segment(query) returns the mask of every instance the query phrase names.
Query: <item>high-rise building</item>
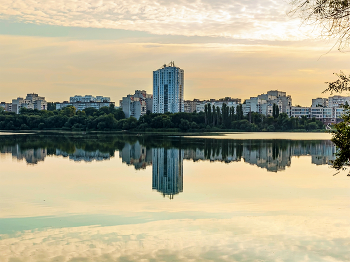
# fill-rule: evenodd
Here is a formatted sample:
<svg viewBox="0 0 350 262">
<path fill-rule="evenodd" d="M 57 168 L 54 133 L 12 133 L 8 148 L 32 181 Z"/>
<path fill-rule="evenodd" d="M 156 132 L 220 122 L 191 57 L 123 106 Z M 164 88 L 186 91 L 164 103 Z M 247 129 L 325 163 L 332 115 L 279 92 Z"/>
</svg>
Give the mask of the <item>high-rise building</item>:
<svg viewBox="0 0 350 262">
<path fill-rule="evenodd" d="M 171 113 L 184 112 L 184 70 L 179 68 L 175 66 L 174 62 L 169 63 L 171 64 L 164 65 L 159 69 L 153 72 L 153 113 L 164 113 L 169 112 Z"/>
</svg>

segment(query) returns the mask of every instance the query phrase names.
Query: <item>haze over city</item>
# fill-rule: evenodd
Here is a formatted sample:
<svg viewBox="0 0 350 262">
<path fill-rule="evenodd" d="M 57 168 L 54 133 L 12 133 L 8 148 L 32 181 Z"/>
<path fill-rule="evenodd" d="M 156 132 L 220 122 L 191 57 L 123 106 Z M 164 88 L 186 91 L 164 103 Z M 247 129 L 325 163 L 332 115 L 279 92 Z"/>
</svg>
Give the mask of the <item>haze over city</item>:
<svg viewBox="0 0 350 262">
<path fill-rule="evenodd" d="M 330 50 L 334 42 L 317 38 L 317 31 L 311 26 L 305 26 L 299 18 L 286 15 L 290 9 L 287 1 L 243 1 L 215 0 L 197 1 L 181 1 L 181 3 L 170 3 L 166 1 L 98 1 L 90 0 L 82 2 L 70 0 L 62 0 L 53 2 L 29 1 L 21 0 L 17 1 L 3 0 L 0 4 L 0 58 L 1 99 L 7 101 L 27 93 L 34 92 L 44 95 L 47 101 L 63 101 L 76 94 L 108 95 L 114 101 L 139 88 L 152 94 L 152 72 L 170 61 L 175 61 L 176 65 L 185 70 L 185 99 L 205 99 L 229 96 L 245 99 L 270 90 L 284 90 L 293 97 L 293 103 L 309 107 L 311 98 L 322 96 L 321 92 L 327 87 L 323 82 L 336 80 L 333 74 L 339 70 L 349 71 L 348 54 Z"/>
</svg>

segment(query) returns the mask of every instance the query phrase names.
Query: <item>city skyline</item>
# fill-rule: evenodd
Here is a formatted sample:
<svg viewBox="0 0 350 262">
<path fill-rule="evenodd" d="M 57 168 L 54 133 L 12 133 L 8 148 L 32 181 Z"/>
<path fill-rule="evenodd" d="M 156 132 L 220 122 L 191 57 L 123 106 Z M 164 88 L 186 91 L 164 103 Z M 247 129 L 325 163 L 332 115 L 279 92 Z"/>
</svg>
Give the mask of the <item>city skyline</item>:
<svg viewBox="0 0 350 262">
<path fill-rule="evenodd" d="M 237 100 L 237 99 L 242 101 L 239 103 L 242 103 L 246 100 L 248 100 L 253 97 L 265 94 L 261 92 L 272 92 L 276 91 L 280 92 L 284 92 L 286 90 L 277 90 L 279 89 L 274 90 L 262 90 L 257 92 L 259 93 L 252 94 L 248 97 L 243 98 L 239 97 L 230 96 L 210 97 L 201 98 L 195 97 L 183 100 L 186 101 L 192 101 L 197 99 L 200 101 L 208 101 L 212 100 L 223 101 L 226 99 L 225 98 Z M 302 105 L 294 102 L 294 96 L 289 93 L 287 94 L 293 98 L 293 102 L 292 106 L 310 107 L 312 105 L 312 101 L 316 99 L 327 99 L 330 97 L 338 96 L 343 97 L 350 97 L 350 93 L 345 92 L 343 93 L 333 93 L 332 95 L 324 93 L 318 96 L 317 95 L 313 96 L 310 93 L 310 97 L 305 98 L 306 104 Z M 86 96 L 84 97 L 96 96 L 96 93 L 99 94 L 97 90 L 96 92 L 91 94 L 87 94 L 83 93 L 79 94 L 64 95 L 65 99 L 58 101 L 57 99 L 52 100 L 46 99 L 47 102 L 54 103 L 62 103 L 66 101 L 71 104 L 70 100 L 74 97 L 81 97 Z M 147 91 L 145 90 L 140 90 L 134 89 L 136 90 L 130 90 L 129 93 L 121 95 L 122 96 L 116 99 L 108 97 L 109 101 L 115 103 L 115 106 L 118 107 L 120 102 L 125 96 L 132 95 L 132 93 L 136 91 L 140 92 Z M 18 96 L 14 96 L 7 100 L 0 98 L 0 102 L 9 103 L 13 100 L 17 98 L 21 98 L 25 97 L 22 93 Z M 38 95 L 31 91 L 32 92 L 25 92 L 26 96 L 33 94 Z M 70 99 L 67 99 L 67 96 L 70 97 Z M 109 94 L 103 94 L 107 96 Z M 152 93 L 149 94 L 153 95 Z"/>
</svg>

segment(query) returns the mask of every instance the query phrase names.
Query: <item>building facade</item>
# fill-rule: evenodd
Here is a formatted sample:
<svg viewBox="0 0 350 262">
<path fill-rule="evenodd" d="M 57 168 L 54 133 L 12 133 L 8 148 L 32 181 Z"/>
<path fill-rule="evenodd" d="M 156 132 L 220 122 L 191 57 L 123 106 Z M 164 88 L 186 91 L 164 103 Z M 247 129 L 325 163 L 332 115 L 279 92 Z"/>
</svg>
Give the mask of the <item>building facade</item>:
<svg viewBox="0 0 350 262">
<path fill-rule="evenodd" d="M 241 103 L 241 99 L 228 97 L 224 97 L 226 98 L 216 99 L 202 100 L 202 101 L 198 99 L 191 100 L 187 100 L 184 102 L 185 106 L 185 112 L 187 113 L 200 112 L 204 112 L 205 110 L 205 105 L 209 104 L 211 107 L 213 106 L 217 107 L 222 108 L 223 104 L 225 104 L 229 107 L 234 107 L 236 110 L 237 105 Z"/>
<path fill-rule="evenodd" d="M 242 108 L 243 110 L 243 114 L 246 115 L 250 113 L 250 112 L 254 112 L 262 114 L 270 117 L 273 113 L 273 104 L 277 105 L 280 113 L 284 113 L 289 114 L 290 112 L 290 108 L 292 105 L 292 100 L 291 96 L 286 94 L 286 92 L 276 90 L 272 90 L 264 94 L 259 95 L 256 97 L 251 97 L 245 101 Z"/>
<path fill-rule="evenodd" d="M 108 107 L 112 104 L 115 105 L 115 103 L 114 102 L 110 102 L 110 98 L 108 97 L 98 96 L 94 97 L 90 95 L 83 96 L 77 95 L 73 97 L 70 97 L 70 101 L 65 101 L 62 103 L 57 103 L 56 106 L 56 110 L 60 110 L 68 106 L 74 106 L 78 112 L 87 108 L 93 108 L 98 110 L 99 109 L 103 107 Z"/>
<path fill-rule="evenodd" d="M 292 117 L 302 117 L 304 116 L 310 118 L 315 118 L 321 121 L 325 124 L 333 124 L 338 123 L 342 121 L 341 116 L 343 115 L 344 111 L 343 105 L 350 104 L 350 97 L 340 96 L 334 96 L 327 98 L 318 98 L 312 99 L 311 107 L 291 106 L 289 116 Z"/>
<path fill-rule="evenodd" d="M 97 96 L 95 97 L 91 95 L 87 95 L 83 96 L 79 95 L 75 95 L 74 97 L 70 97 L 70 101 L 71 103 L 82 102 L 86 103 L 91 102 L 110 102 L 110 97 Z"/>
<path fill-rule="evenodd" d="M 4 108 L 5 111 L 9 112 L 13 112 L 17 114 L 19 114 L 21 108 L 25 108 L 35 110 L 33 109 L 42 110 L 47 110 L 47 103 L 45 99 L 45 97 L 42 97 L 37 94 L 33 93 L 30 94 L 27 94 L 26 98 L 19 97 L 15 99 L 13 99 L 11 103 L 2 102 L 1 101 L 0 106 Z"/>
<path fill-rule="evenodd" d="M 130 116 L 137 118 L 135 119 L 139 119 L 142 115 L 145 115 L 148 111 L 152 112 L 153 99 L 153 95 L 145 93 L 147 92 L 143 90 L 136 90 L 134 95 L 128 95 L 125 97 L 123 97 L 120 103 L 120 107 L 121 107 L 126 117 L 127 118 L 132 117 Z"/>
<path fill-rule="evenodd" d="M 163 67 L 153 72 L 153 113 L 164 113 L 168 112 L 173 113 L 184 112 L 184 70 L 179 68 L 175 66 L 174 62 L 167 65 L 163 65 Z"/>
</svg>

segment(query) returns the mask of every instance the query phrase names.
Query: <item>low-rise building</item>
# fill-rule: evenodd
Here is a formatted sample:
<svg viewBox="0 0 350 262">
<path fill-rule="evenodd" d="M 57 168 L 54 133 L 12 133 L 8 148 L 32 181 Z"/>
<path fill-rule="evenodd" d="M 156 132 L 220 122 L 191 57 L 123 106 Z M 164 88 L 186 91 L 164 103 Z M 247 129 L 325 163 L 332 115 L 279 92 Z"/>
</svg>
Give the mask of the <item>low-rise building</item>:
<svg viewBox="0 0 350 262">
<path fill-rule="evenodd" d="M 84 103 L 91 102 L 110 102 L 110 97 L 97 96 L 95 97 L 91 95 L 87 95 L 83 96 L 79 95 L 75 95 L 74 97 L 70 97 L 70 101 L 71 103 L 82 102 L 86 102 Z"/>
<path fill-rule="evenodd" d="M 294 117 L 300 118 L 304 116 L 308 118 L 310 117 L 310 107 L 293 106 L 292 106 L 290 111 L 291 115 L 289 116 Z"/>
<path fill-rule="evenodd" d="M 217 107 L 222 108 L 223 104 L 225 104 L 229 107 L 234 107 L 236 110 L 237 105 L 241 103 L 241 99 L 228 97 L 224 97 L 226 98 L 216 99 L 202 100 L 196 99 L 192 100 L 194 101 L 188 100 L 185 101 L 185 112 L 189 113 L 198 112 L 204 112 L 205 110 L 205 105 L 210 104 L 211 108 L 213 106 Z"/>
<path fill-rule="evenodd" d="M 108 97 L 98 96 L 94 97 L 90 95 L 83 96 L 77 95 L 73 97 L 70 97 L 70 101 L 65 101 L 61 103 L 56 103 L 56 110 L 59 110 L 64 108 L 68 106 L 72 106 L 75 107 L 78 112 L 87 108 L 93 108 L 98 110 L 103 107 L 108 107 L 112 104 L 115 105 L 115 103 L 114 102 L 110 102 L 110 98 Z"/>
</svg>

